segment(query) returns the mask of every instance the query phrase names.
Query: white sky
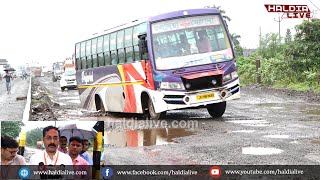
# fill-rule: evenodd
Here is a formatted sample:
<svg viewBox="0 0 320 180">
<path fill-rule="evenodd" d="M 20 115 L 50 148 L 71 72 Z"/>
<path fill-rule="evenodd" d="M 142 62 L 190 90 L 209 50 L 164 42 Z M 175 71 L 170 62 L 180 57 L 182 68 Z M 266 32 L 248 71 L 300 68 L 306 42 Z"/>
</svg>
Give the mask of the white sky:
<svg viewBox="0 0 320 180">
<path fill-rule="evenodd" d="M 248 48 L 253 48 L 257 47 L 259 39 L 259 26 L 263 34 L 270 32 L 278 33 L 278 23 L 273 20 L 278 17 L 278 13 L 268 13 L 263 4 L 295 4 L 302 5 L 306 4 L 311 10 L 318 10 L 307 0 L 219 0 L 114 0 L 11 0 L 0 0 L 0 59 L 7 59 L 11 65 L 21 64 L 24 62 L 34 62 L 38 61 L 43 65 L 50 65 L 54 61 L 63 61 L 66 57 L 70 57 L 74 51 L 74 44 L 86 37 L 95 33 L 130 20 L 151 15 L 155 13 L 181 9 L 198 8 L 215 5 L 221 6 L 232 20 L 228 24 L 231 33 L 235 33 L 241 35 L 241 45 Z M 292 28 L 297 24 L 302 23 L 301 19 L 284 19 L 281 23 L 281 34 L 284 35 L 287 28 Z M 311 0 L 316 6 L 320 7 L 320 0 Z M 320 11 L 316 12 L 315 17 L 320 18 Z"/>
</svg>

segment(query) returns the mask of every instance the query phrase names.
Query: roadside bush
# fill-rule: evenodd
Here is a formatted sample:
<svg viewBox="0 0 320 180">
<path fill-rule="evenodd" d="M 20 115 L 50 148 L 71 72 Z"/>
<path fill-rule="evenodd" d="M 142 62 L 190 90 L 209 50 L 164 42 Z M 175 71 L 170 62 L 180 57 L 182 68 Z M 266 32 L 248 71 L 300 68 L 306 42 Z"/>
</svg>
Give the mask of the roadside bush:
<svg viewBox="0 0 320 180">
<path fill-rule="evenodd" d="M 239 73 L 240 81 L 242 85 L 246 85 L 250 84 L 255 83 L 256 79 L 256 68 L 255 61 L 256 61 L 254 56 L 249 56 L 251 57 L 240 57 L 237 59 L 238 73 Z"/>
</svg>

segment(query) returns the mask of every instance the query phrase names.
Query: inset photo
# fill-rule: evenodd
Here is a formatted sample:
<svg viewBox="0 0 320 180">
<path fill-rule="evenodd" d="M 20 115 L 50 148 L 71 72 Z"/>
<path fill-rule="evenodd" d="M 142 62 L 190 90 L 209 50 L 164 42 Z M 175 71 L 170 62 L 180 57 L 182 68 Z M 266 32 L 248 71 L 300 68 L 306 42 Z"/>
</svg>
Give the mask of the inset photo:
<svg viewBox="0 0 320 180">
<path fill-rule="evenodd" d="M 4 165 L 61 165 L 80 165 L 79 167 L 87 166 L 91 168 L 91 166 L 98 167 L 100 166 L 101 156 L 101 152 L 103 152 L 103 121 L 49 121 L 41 122 L 29 121 L 25 123 L 12 121 L 1 121 L 1 164 Z"/>
<path fill-rule="evenodd" d="M 31 99 L 31 84 L 30 75 L 31 69 L 28 64 L 19 65 L 15 65 L 14 61 L 0 58 L 0 115 L 1 113 L 0 120 L 3 121 L 18 121 L 29 120 L 30 105 Z"/>
</svg>

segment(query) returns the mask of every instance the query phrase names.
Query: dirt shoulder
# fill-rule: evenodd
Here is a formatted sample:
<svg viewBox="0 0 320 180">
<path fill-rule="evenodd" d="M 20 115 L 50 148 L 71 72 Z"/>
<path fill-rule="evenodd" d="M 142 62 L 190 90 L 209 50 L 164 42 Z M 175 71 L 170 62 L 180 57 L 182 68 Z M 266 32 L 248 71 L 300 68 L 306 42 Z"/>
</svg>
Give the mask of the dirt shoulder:
<svg viewBox="0 0 320 180">
<path fill-rule="evenodd" d="M 31 87 L 32 93 L 32 100 L 31 105 L 32 111 L 31 120 L 38 121 L 45 121 L 56 120 L 56 118 L 52 110 L 52 106 L 54 106 L 54 104 L 51 100 L 49 96 L 49 92 L 45 87 L 41 86 L 39 81 L 37 78 L 33 78 L 32 81 L 32 89 Z"/>
<path fill-rule="evenodd" d="M 315 93 L 311 91 L 299 91 L 288 89 L 280 89 L 269 86 L 263 85 L 248 85 L 240 88 L 245 89 L 251 91 L 257 91 L 270 94 L 274 94 L 278 96 L 285 96 L 298 99 L 302 99 L 308 102 L 313 103 L 320 103 L 320 94 Z"/>
</svg>

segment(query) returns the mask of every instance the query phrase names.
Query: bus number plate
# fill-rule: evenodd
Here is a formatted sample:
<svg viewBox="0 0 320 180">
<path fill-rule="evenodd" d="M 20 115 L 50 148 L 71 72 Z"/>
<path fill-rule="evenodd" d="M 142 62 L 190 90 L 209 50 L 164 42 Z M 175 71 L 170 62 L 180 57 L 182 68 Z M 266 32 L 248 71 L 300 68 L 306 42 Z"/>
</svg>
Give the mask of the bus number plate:
<svg viewBox="0 0 320 180">
<path fill-rule="evenodd" d="M 207 99 L 214 98 L 214 93 L 209 93 L 205 94 L 197 95 L 196 98 L 198 100 L 202 100 Z"/>
</svg>

